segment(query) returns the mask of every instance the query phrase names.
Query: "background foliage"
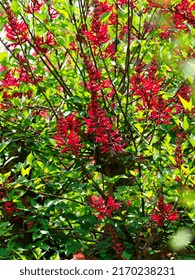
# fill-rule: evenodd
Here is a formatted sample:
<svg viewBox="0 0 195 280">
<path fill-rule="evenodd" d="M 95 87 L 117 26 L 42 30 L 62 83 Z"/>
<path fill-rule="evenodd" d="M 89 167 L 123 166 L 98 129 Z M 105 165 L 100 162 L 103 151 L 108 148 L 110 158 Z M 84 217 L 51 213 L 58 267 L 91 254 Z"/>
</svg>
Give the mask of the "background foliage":
<svg viewBox="0 0 195 280">
<path fill-rule="evenodd" d="M 194 222 L 195 218 L 194 167 L 194 127 L 195 28 L 195 1 L 164 0 L 132 1 L 125 0 L 111 1 L 83 1 L 11 0 L 13 1 L 0 1 L 1 50 L 0 57 L 0 138 L 0 259 L 69 259 L 73 258 L 100 259 L 194 259 Z"/>
</svg>

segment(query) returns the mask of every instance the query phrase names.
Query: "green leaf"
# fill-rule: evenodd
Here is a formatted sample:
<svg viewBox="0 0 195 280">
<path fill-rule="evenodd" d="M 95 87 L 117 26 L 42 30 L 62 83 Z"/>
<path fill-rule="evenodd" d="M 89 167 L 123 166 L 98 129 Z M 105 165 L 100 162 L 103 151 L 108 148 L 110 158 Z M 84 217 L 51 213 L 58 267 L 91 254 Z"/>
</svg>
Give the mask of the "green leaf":
<svg viewBox="0 0 195 280">
<path fill-rule="evenodd" d="M 60 260 L 60 258 L 59 253 L 56 253 L 50 257 L 50 260 Z"/>
<path fill-rule="evenodd" d="M 187 116 L 185 114 L 184 119 L 182 123 L 182 126 L 184 130 L 187 130 L 189 128 L 189 124 Z"/>
<path fill-rule="evenodd" d="M 100 20 L 104 22 L 106 22 L 108 19 L 111 13 L 112 12 L 105 12 L 107 13 L 103 13 L 100 17 Z"/>
<path fill-rule="evenodd" d="M 34 157 L 32 151 L 27 157 L 26 159 L 28 164 L 31 165 L 32 165 L 32 164 Z"/>
<path fill-rule="evenodd" d="M 193 147 L 195 147 L 195 135 L 191 134 L 189 138 L 189 140 Z"/>
<path fill-rule="evenodd" d="M 13 0 L 11 3 L 11 8 L 14 13 L 18 13 L 20 10 L 19 1 Z"/>
<path fill-rule="evenodd" d="M 123 251 L 122 255 L 122 259 L 130 260 L 132 255 L 133 254 L 128 253 L 125 251 Z"/>
<path fill-rule="evenodd" d="M 0 63 L 6 60 L 8 56 L 9 55 L 5 52 L 1 52 L 3 53 L 0 53 Z"/>
<path fill-rule="evenodd" d="M 1 152 L 8 146 L 11 141 L 11 139 L 9 140 L 4 142 L 0 144 L 0 152 Z"/>
<path fill-rule="evenodd" d="M 13 105 L 17 107 L 22 108 L 22 101 L 18 98 L 13 98 L 10 100 Z M 17 90 L 17 89 L 16 88 L 16 90 Z"/>
<path fill-rule="evenodd" d="M 8 227 L 10 226 L 9 222 L 2 222 L 4 223 L 0 223 L 0 236 L 2 236 L 6 234 L 8 231 L 9 233 L 10 228 Z"/>
<path fill-rule="evenodd" d="M 22 176 L 26 177 L 25 176 L 27 175 L 28 176 L 30 172 L 31 168 L 31 166 L 26 168 L 26 170 L 22 165 L 21 172 Z"/>
<path fill-rule="evenodd" d="M 179 95 L 178 95 L 181 102 L 185 110 L 188 109 L 190 112 L 192 109 L 192 99 L 191 97 L 189 102 L 184 99 Z"/>
</svg>

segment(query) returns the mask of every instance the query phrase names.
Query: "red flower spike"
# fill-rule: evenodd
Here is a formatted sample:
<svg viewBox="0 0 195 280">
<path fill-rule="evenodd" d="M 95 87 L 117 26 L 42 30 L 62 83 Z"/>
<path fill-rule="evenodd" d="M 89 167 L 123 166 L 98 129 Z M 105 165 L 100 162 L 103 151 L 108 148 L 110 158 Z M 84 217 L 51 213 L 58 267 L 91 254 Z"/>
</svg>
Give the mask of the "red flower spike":
<svg viewBox="0 0 195 280">
<path fill-rule="evenodd" d="M 35 56 L 36 55 L 40 53 L 47 53 L 49 51 L 48 47 L 51 47 L 55 45 L 56 44 L 53 37 L 52 33 L 48 32 L 47 31 L 46 38 L 42 37 L 35 37 L 35 48 L 36 52 Z"/>
<path fill-rule="evenodd" d="M 85 35 L 90 42 L 95 46 L 100 46 L 100 45 L 109 41 L 110 37 L 108 34 L 108 24 L 106 24 L 106 25 L 102 23 L 100 18 L 102 14 L 108 12 L 112 11 L 112 7 L 108 5 L 106 1 L 104 3 L 98 0 L 93 0 L 94 8 L 92 16 L 92 21 L 91 28 L 92 29 L 83 31 L 83 35 Z"/>
<path fill-rule="evenodd" d="M 115 201 L 113 197 L 109 195 L 107 202 L 106 200 L 101 197 L 103 196 L 97 197 L 99 196 L 92 195 L 89 200 L 89 203 L 92 208 L 96 211 L 99 212 L 97 216 L 97 217 L 100 221 L 103 218 L 110 217 L 114 211 L 118 210 L 121 206 L 121 204 Z"/>
<path fill-rule="evenodd" d="M 100 145 L 100 150 L 102 153 L 106 153 L 112 150 L 113 151 L 121 152 L 124 146 L 125 145 L 121 144 L 122 139 L 118 134 L 118 128 L 113 131 L 112 126 L 112 124 L 110 118 L 106 116 L 106 111 L 101 108 L 97 100 L 97 95 L 93 94 L 92 94 L 90 106 L 90 108 L 88 112 L 89 118 L 84 118 L 85 123 L 87 126 L 87 134 L 93 134 L 94 136 L 95 142 Z"/>
<path fill-rule="evenodd" d="M 138 110 L 147 110 L 149 118 L 154 121 L 158 124 L 170 124 L 171 114 L 173 109 L 171 105 L 167 104 L 167 100 L 164 100 L 162 96 L 159 92 L 160 92 L 162 80 L 158 78 L 156 74 L 158 65 L 155 61 L 152 61 L 151 65 L 149 65 L 148 70 L 144 69 L 145 65 L 141 65 L 136 67 L 136 73 L 132 77 L 131 81 L 133 94 L 136 96 L 140 96 L 141 98 L 137 105 Z"/>
<path fill-rule="evenodd" d="M 9 47 L 12 46 L 15 48 L 18 45 L 20 45 L 27 41 L 28 41 L 28 28 L 26 24 L 22 21 L 18 21 L 18 20 L 13 13 L 9 6 L 6 8 L 6 12 L 8 20 L 8 24 L 5 25 L 6 36 L 9 40 L 13 41 L 13 43 L 8 45 Z"/>
<path fill-rule="evenodd" d="M 195 14 L 194 16 L 195 8 L 195 4 L 187 0 L 182 0 L 181 2 L 174 7 L 174 12 L 172 18 L 172 19 L 177 29 L 182 29 L 187 30 L 189 29 L 188 24 L 190 24 L 193 26 L 195 26 Z"/>
<path fill-rule="evenodd" d="M 47 0 L 41 1 L 37 0 L 33 0 L 29 2 L 31 3 L 28 5 L 26 10 L 23 10 L 27 13 L 31 13 L 33 14 L 35 12 L 39 12 L 42 6 L 46 1 Z"/>
<path fill-rule="evenodd" d="M 70 151 L 77 156 L 78 156 L 80 148 L 84 147 L 81 143 L 80 134 L 79 136 L 80 128 L 81 124 L 79 120 L 75 115 L 76 113 L 72 114 L 71 114 L 65 118 L 61 115 L 60 116 L 58 120 L 57 129 L 57 134 L 52 137 L 56 140 L 57 144 L 57 147 L 61 147 L 62 148 L 61 153 L 68 152 Z"/>
<path fill-rule="evenodd" d="M 164 225 L 165 220 L 173 221 L 178 220 L 178 212 L 176 210 L 172 212 L 171 212 L 173 205 L 171 204 L 166 204 L 164 201 L 164 196 L 160 196 L 157 204 L 157 208 L 155 208 L 155 212 L 151 214 L 152 219 L 157 225 L 162 226 Z"/>
</svg>

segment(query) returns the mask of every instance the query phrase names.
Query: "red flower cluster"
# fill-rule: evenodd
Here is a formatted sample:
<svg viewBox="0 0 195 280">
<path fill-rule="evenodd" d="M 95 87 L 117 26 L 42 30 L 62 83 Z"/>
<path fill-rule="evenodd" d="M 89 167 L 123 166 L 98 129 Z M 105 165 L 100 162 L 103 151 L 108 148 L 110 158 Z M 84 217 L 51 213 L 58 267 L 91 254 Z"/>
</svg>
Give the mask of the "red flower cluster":
<svg viewBox="0 0 195 280">
<path fill-rule="evenodd" d="M 62 148 L 61 153 L 67 152 L 70 151 L 77 156 L 81 147 L 83 147 L 83 144 L 81 144 L 81 141 L 79 133 L 80 133 L 80 127 L 81 125 L 79 120 L 76 116 L 75 117 L 76 113 L 72 114 L 71 114 L 65 118 L 61 115 L 60 116 L 58 120 L 57 129 L 57 136 L 53 136 L 57 143 L 57 147 L 61 147 Z"/>
<path fill-rule="evenodd" d="M 90 108 L 88 112 L 89 118 L 84 118 L 85 123 L 87 126 L 87 134 L 91 134 L 94 135 L 95 141 L 96 143 L 100 144 L 100 150 L 102 153 L 106 153 L 112 150 L 113 151 L 121 152 L 124 146 L 121 143 L 122 140 L 118 133 L 118 129 L 113 130 L 112 127 L 113 126 L 109 117 L 106 116 L 106 111 L 101 108 L 99 104 L 97 99 L 97 95 L 95 94 L 96 93 L 92 94 L 91 99 Z"/>
<path fill-rule="evenodd" d="M 11 93 L 9 92 L 9 88 L 13 88 L 14 87 L 18 88 L 19 87 L 21 83 L 29 83 L 33 84 L 33 82 L 31 78 L 26 71 L 22 65 L 19 69 L 15 68 L 14 70 L 9 70 L 2 66 L 1 68 L 0 66 L 0 73 L 4 71 L 6 71 L 5 75 L 4 73 L 4 78 L 1 80 L 0 85 L 0 92 L 3 92 L 3 98 L 20 97 L 22 96 L 22 93 L 17 91 L 16 89 Z M 22 57 L 19 58 L 22 60 Z M 29 93 L 30 95 L 30 92 Z"/>
<path fill-rule="evenodd" d="M 168 13 L 170 10 L 172 14 L 172 19 L 174 27 L 181 30 L 182 29 L 188 30 L 188 24 L 190 24 L 193 26 L 195 26 L 195 14 L 194 16 L 195 8 L 195 3 L 192 2 L 194 1 L 183 0 L 179 3 L 177 5 L 176 4 L 172 10 L 171 7 L 171 1 L 169 0 L 147 0 L 150 6 L 151 7 L 160 8 L 163 12 Z"/>
<path fill-rule="evenodd" d="M 14 15 L 9 6 L 8 8 L 7 6 L 6 11 L 8 20 L 8 24 L 5 25 L 6 37 L 12 41 L 14 42 L 8 46 L 12 46 L 16 47 L 18 45 L 20 45 L 27 41 L 28 41 L 28 28 L 26 24 L 22 21 L 18 21 L 18 20 Z"/>
<path fill-rule="evenodd" d="M 87 70 L 90 79 L 91 80 L 87 82 L 87 90 L 93 94 L 94 93 L 96 93 L 106 88 L 109 88 L 111 84 L 112 83 L 108 80 L 101 80 L 101 73 L 97 68 L 91 61 L 89 57 L 84 56 L 84 59 Z"/>
<path fill-rule="evenodd" d="M 157 70 L 155 62 L 151 62 L 153 63 L 149 66 L 147 72 L 146 70 L 142 72 L 143 66 L 139 67 L 139 65 L 136 69 L 137 73 L 134 74 L 131 79 L 132 84 L 132 88 L 131 88 L 134 92 L 135 97 L 136 96 L 140 96 L 141 98 L 142 104 L 138 103 L 138 110 L 146 110 L 148 113 L 149 118 L 152 119 L 156 120 L 158 124 L 167 124 L 171 123 L 169 121 L 171 118 L 172 107 L 168 107 L 167 104 L 166 100 L 163 99 L 162 95 L 160 95 L 159 90 L 160 92 L 162 80 L 157 78 L 156 71 Z"/>
<path fill-rule="evenodd" d="M 116 254 L 117 259 L 121 259 L 122 257 L 122 255 L 124 248 L 120 241 L 119 242 L 119 238 L 115 228 L 110 224 L 106 224 L 104 227 L 104 231 L 110 236 L 113 248 Z"/>
<path fill-rule="evenodd" d="M 102 196 L 98 197 L 99 196 L 92 195 L 90 198 L 90 206 L 96 211 L 100 213 L 97 216 L 97 217 L 99 220 L 106 217 L 110 217 L 113 212 L 117 210 L 121 207 L 121 204 L 115 201 L 113 197 L 110 195 L 108 196 L 108 200 L 103 199 Z"/>
<path fill-rule="evenodd" d="M 188 29 L 188 26 L 186 25 L 190 24 L 193 26 L 195 26 L 195 14 L 194 16 L 195 10 L 195 3 L 191 3 L 190 1 L 186 0 L 182 0 L 181 2 L 174 7 L 174 13 L 172 18 L 175 24 L 175 27 L 178 29 Z"/>
<path fill-rule="evenodd" d="M 30 3 L 29 5 L 28 3 L 27 9 L 25 11 L 26 13 L 30 13 L 39 12 L 41 7 L 42 7 L 43 4 L 45 4 L 46 0 L 42 1 L 36 0 L 31 0 Z"/>
<path fill-rule="evenodd" d="M 89 57 L 85 56 L 84 59 L 88 74 L 90 79 L 92 83 L 96 83 L 101 77 L 101 73 L 100 72 L 97 68 L 91 61 Z"/>
<path fill-rule="evenodd" d="M 85 62 L 88 73 L 91 81 L 87 83 L 87 87 L 91 94 L 91 98 L 90 107 L 88 112 L 89 118 L 84 118 L 85 123 L 87 126 L 87 134 L 93 134 L 96 143 L 101 144 L 100 148 L 101 152 L 105 153 L 111 151 L 111 150 L 121 152 L 124 146 L 120 144 L 122 140 L 118 133 L 118 129 L 113 130 L 113 125 L 109 117 L 106 116 L 107 113 L 106 110 L 103 110 L 98 102 L 98 97 L 97 92 L 104 88 L 108 88 L 110 86 L 110 82 L 108 80 L 100 81 L 101 76 L 100 72 L 93 64 L 88 57 L 84 57 Z"/>
<path fill-rule="evenodd" d="M 110 118 L 105 115 L 107 114 L 106 110 L 103 110 L 98 102 L 98 97 L 97 92 L 101 90 L 110 86 L 110 82 L 108 80 L 100 81 L 101 76 L 100 72 L 93 64 L 88 57 L 84 57 L 85 62 L 88 73 L 91 81 L 87 83 L 87 88 L 91 93 L 91 98 L 90 107 L 88 112 L 89 118 L 84 118 L 85 123 L 87 126 L 87 134 L 94 134 L 95 142 L 101 145 L 100 149 L 102 153 L 106 153 L 110 151 L 116 151 L 121 152 L 124 146 L 120 144 L 122 140 L 118 133 L 118 129 L 113 130 L 113 126 Z"/>
<path fill-rule="evenodd" d="M 92 21 L 91 30 L 89 31 L 87 30 L 83 33 L 94 46 L 99 46 L 104 43 L 108 42 L 110 38 L 108 34 L 108 26 L 106 23 L 106 25 L 101 22 L 101 18 L 100 18 L 103 13 L 108 12 L 112 10 L 112 7 L 107 5 L 107 3 L 106 2 L 102 3 L 101 1 L 97 0 L 93 0 L 94 8 L 92 17 Z"/>
<path fill-rule="evenodd" d="M 35 45 L 34 45 L 36 52 L 36 54 L 43 53 L 47 53 L 49 49 L 48 47 L 51 47 L 57 44 L 56 43 L 54 40 L 53 35 L 49 32 L 46 33 L 46 38 L 42 37 L 35 37 Z"/>
<path fill-rule="evenodd" d="M 12 201 L 5 201 L 3 202 L 4 204 L 4 208 L 6 212 L 6 215 L 10 216 L 14 215 L 12 214 L 18 212 L 18 210 L 15 205 Z M 7 196 L 4 192 L 0 192 L 0 202 L 3 198 L 7 198 Z"/>
<path fill-rule="evenodd" d="M 160 196 L 157 204 L 157 208 L 155 208 L 155 213 L 152 213 L 152 216 L 151 216 L 153 220 L 157 225 L 162 226 L 164 225 L 165 220 L 173 221 L 178 220 L 178 212 L 176 210 L 172 212 L 171 212 L 173 205 L 171 204 L 166 204 L 164 201 L 164 196 Z"/>
</svg>

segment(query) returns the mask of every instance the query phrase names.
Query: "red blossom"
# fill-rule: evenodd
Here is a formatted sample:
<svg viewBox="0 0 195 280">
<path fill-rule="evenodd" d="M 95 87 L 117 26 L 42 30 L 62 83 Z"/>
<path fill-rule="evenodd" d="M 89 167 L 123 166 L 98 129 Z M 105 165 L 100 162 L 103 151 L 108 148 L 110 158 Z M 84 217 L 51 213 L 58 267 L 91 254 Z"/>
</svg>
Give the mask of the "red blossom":
<svg viewBox="0 0 195 280">
<path fill-rule="evenodd" d="M 48 47 L 52 47 L 56 44 L 53 37 L 52 33 L 48 32 L 47 31 L 45 38 L 43 36 L 41 37 L 35 37 L 35 42 L 34 47 L 36 51 L 36 54 L 43 53 L 47 53 L 49 49 Z"/>
<path fill-rule="evenodd" d="M 21 21 L 18 20 L 13 13 L 9 6 L 6 9 L 7 16 L 8 20 L 8 23 L 5 25 L 6 37 L 14 43 L 7 45 L 15 47 L 18 45 L 20 45 L 27 41 L 28 41 L 28 28 L 25 22 Z"/>
<path fill-rule="evenodd" d="M 97 82 L 97 79 L 98 81 L 101 77 L 101 74 L 99 70 L 97 68 L 91 61 L 89 57 L 85 56 L 84 55 L 84 59 L 87 70 L 89 76 L 91 81 L 93 82 Z"/>
<path fill-rule="evenodd" d="M 108 45 L 104 51 L 104 58 L 109 57 L 113 59 L 116 52 L 115 44 L 113 41 L 112 43 Z"/>
<path fill-rule="evenodd" d="M 68 152 L 70 151 L 77 156 L 81 147 L 83 147 L 83 144 L 81 144 L 81 139 L 79 134 L 81 125 L 79 120 L 76 116 L 75 117 L 76 113 L 72 114 L 71 114 L 65 118 L 61 115 L 60 116 L 58 120 L 57 129 L 57 135 L 52 136 L 56 140 L 57 144 L 57 147 L 61 147 L 61 153 Z"/>
<path fill-rule="evenodd" d="M 50 16 L 51 19 L 54 19 L 58 17 L 59 15 L 58 11 L 52 6 L 54 5 L 49 4 L 48 8 L 48 12 Z"/>
<path fill-rule="evenodd" d="M 95 142 L 99 144 L 100 144 L 100 150 L 102 153 L 106 153 L 112 150 L 113 151 L 121 152 L 124 146 L 125 145 L 121 144 L 122 140 L 121 136 L 119 136 L 118 131 L 118 129 L 113 130 L 113 126 L 109 117 L 106 116 L 106 111 L 101 108 L 98 102 L 96 94 L 92 94 L 91 99 L 90 108 L 88 112 L 89 118 L 84 118 L 85 123 L 87 126 L 87 134 L 91 134 L 94 135 Z"/>
<path fill-rule="evenodd" d="M 178 214 L 177 210 L 171 212 L 173 205 L 171 204 L 166 204 L 164 201 L 164 196 L 160 196 L 158 201 L 157 206 L 151 216 L 153 220 L 157 225 L 162 226 L 164 225 L 165 220 L 173 221 L 178 220 Z"/>
<path fill-rule="evenodd" d="M 122 254 L 124 250 L 124 248 L 120 240 L 119 241 L 119 237 L 115 228 L 115 227 L 110 224 L 106 224 L 104 228 L 104 229 L 107 234 L 109 234 L 111 240 L 112 246 L 112 247 L 114 250 L 116 254 L 117 259 L 122 259 Z"/>
<path fill-rule="evenodd" d="M 76 252 L 78 253 L 74 253 L 73 256 L 72 260 L 85 260 L 86 259 L 83 253 L 81 252 Z"/>
<path fill-rule="evenodd" d="M 0 71 L 7 71 L 4 75 L 4 76 L 0 83 L 0 92 L 4 91 L 3 92 L 3 98 L 6 99 L 4 98 L 20 97 L 26 95 L 21 92 L 17 90 L 21 84 L 22 83 L 28 84 L 28 83 L 32 84 L 36 82 L 30 77 L 25 68 L 21 66 L 19 69 L 15 68 L 14 70 L 10 69 L 9 70 L 5 68 L 1 68 Z M 10 92 L 9 89 L 12 89 L 15 88 L 14 91 Z M 28 94 L 31 95 L 30 91 L 29 90 Z M 23 57 L 20 58 L 23 59 Z"/>
<path fill-rule="evenodd" d="M 113 212 L 119 209 L 120 209 L 121 205 L 120 203 L 116 202 L 112 196 L 110 194 L 108 197 L 107 201 L 101 196 L 97 197 L 99 196 L 92 195 L 90 198 L 89 203 L 90 201 L 90 206 L 96 211 L 100 213 L 97 216 L 98 219 L 106 218 L 111 216 Z"/>
<path fill-rule="evenodd" d="M 6 213 L 8 216 L 12 216 L 14 213 L 18 212 L 18 210 L 14 202 L 10 201 L 4 201 L 3 204 L 4 204 L 4 208 L 6 212 Z M 7 194 L 4 192 L 0 192 L 0 202 L 3 198 L 8 199 Z"/>
<path fill-rule="evenodd" d="M 187 24 L 191 24 L 193 26 L 195 26 L 195 14 L 194 16 L 195 8 L 195 3 L 193 3 L 187 0 L 182 0 L 181 2 L 177 4 L 174 8 L 174 12 L 172 18 L 176 28 L 179 29 L 189 29 Z"/>
<path fill-rule="evenodd" d="M 101 15 L 112 10 L 112 7 L 108 5 L 106 1 L 104 2 L 102 2 L 98 0 L 93 0 L 94 8 L 92 16 L 92 22 L 90 30 L 87 30 L 83 31 L 83 35 L 85 35 L 91 43 L 95 46 L 99 46 L 104 43 L 109 42 L 107 41 L 111 38 L 110 37 L 108 34 L 108 24 L 103 24 L 101 20 Z"/>
<path fill-rule="evenodd" d="M 162 80 L 158 78 L 156 74 L 157 69 L 157 65 L 154 60 L 148 67 L 148 70 L 144 69 L 144 65 L 139 66 L 139 64 L 135 69 L 137 73 L 133 74 L 131 81 L 132 85 L 131 89 L 133 90 L 135 96 L 140 96 L 142 100 L 139 100 L 137 104 L 138 110 L 147 110 L 148 117 L 153 120 L 157 122 L 157 124 L 169 124 L 171 117 L 171 113 L 173 109 L 171 105 L 168 104 L 166 99 L 164 99 L 160 93 L 161 86 Z"/>
<path fill-rule="evenodd" d="M 27 9 L 23 10 L 27 13 L 30 13 L 39 12 L 43 4 L 44 5 L 46 1 L 47 0 L 42 1 L 36 0 L 31 0 L 27 7 Z"/>
</svg>

